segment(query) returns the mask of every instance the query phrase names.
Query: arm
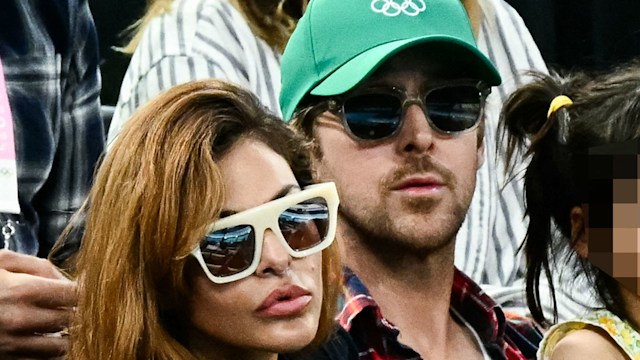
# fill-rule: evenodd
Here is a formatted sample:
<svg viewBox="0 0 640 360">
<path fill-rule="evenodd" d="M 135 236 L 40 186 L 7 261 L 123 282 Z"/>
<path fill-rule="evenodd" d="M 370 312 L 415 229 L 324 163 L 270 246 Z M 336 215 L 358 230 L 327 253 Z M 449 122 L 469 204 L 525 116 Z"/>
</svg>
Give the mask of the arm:
<svg viewBox="0 0 640 360">
<path fill-rule="evenodd" d="M 34 199 L 33 205 L 39 216 L 40 224 L 38 236 L 40 244 L 39 256 L 46 257 L 49 250 L 71 218 L 72 214 L 78 210 L 84 201 L 90 188 L 95 167 L 104 148 L 104 130 L 100 110 L 99 96 L 100 92 L 99 61 L 96 31 L 86 0 L 69 1 L 69 26 L 70 32 L 67 36 L 67 48 L 55 50 L 61 55 L 60 93 L 60 113 L 57 119 L 51 114 L 54 142 L 54 153 L 51 169 L 45 182 Z"/>
<path fill-rule="evenodd" d="M 628 357 L 615 343 L 608 334 L 601 330 L 593 328 L 593 330 L 589 329 L 579 330 L 572 332 L 560 340 L 552 350 L 550 358 L 552 360 L 594 359 L 599 359 L 622 360 L 628 359 Z"/>
<path fill-rule="evenodd" d="M 43 187 L 32 187 L 38 191 L 36 196 L 27 198 L 37 214 L 39 254 L 44 257 L 66 223 L 70 214 L 78 208 L 86 196 L 96 161 L 103 148 L 103 131 L 99 108 L 99 82 L 96 36 L 86 0 L 50 3 L 22 3 L 33 6 L 28 11 L 38 12 L 57 27 L 52 30 L 36 24 L 43 34 L 50 30 L 51 38 L 44 36 L 37 39 L 47 45 L 45 49 L 65 43 L 66 48 L 54 48 L 55 53 L 46 53 L 51 58 L 59 59 L 59 76 L 47 78 L 50 92 L 30 92 L 40 83 L 17 82 L 17 93 L 26 101 L 19 104 L 49 103 L 48 95 L 58 107 L 30 107 L 40 111 L 24 111 L 22 121 L 31 125 L 26 130 L 41 132 L 32 136 L 25 131 L 20 139 L 41 151 L 33 151 L 34 159 L 43 164 L 37 168 L 46 175 Z M 60 332 L 68 327 L 76 301 L 75 284 L 67 279 L 47 260 L 2 249 L 0 253 L 0 358 L 49 358 L 64 355 L 69 341 L 66 337 L 42 335 Z M 25 174 L 32 174 L 27 161 Z M 62 34 L 61 29 L 69 29 L 69 34 Z M 55 17 L 68 14 L 69 18 Z"/>
<path fill-rule="evenodd" d="M 119 98 L 109 132 L 107 144 L 112 143 L 124 124 L 135 110 L 163 91 L 173 86 L 194 80 L 213 78 L 229 81 L 237 84 L 254 92 L 274 112 L 278 112 L 277 97 L 280 83 L 279 74 L 279 56 L 252 33 L 246 22 L 236 10 L 225 1 L 202 2 L 202 8 L 192 9 L 182 5 L 175 7 L 174 11 L 152 21 L 146 29 L 140 43 L 131 60 L 121 87 Z"/>
</svg>

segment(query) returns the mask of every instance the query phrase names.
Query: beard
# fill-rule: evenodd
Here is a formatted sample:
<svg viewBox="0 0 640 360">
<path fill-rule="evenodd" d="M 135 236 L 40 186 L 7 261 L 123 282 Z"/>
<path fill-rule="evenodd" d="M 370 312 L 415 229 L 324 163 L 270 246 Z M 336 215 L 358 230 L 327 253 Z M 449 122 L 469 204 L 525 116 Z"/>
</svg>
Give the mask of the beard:
<svg viewBox="0 0 640 360">
<path fill-rule="evenodd" d="M 464 220 L 467 208 L 458 204 L 448 216 L 440 221 L 426 221 L 419 223 L 396 221 L 391 219 L 392 215 L 386 212 L 382 207 L 365 212 L 353 212 L 341 206 L 340 215 L 342 221 L 351 229 L 358 240 L 374 254 L 387 262 L 396 262 L 408 256 L 423 259 L 453 244 L 456 235 Z M 446 220 L 446 228 L 441 226 Z"/>
<path fill-rule="evenodd" d="M 353 233 L 353 239 L 356 239 L 382 261 L 397 266 L 401 260 L 408 257 L 423 259 L 448 247 L 453 247 L 456 235 L 464 220 L 472 198 L 476 180 L 458 184 L 454 175 L 447 169 L 425 157 L 412 161 L 406 166 L 393 172 L 392 175 L 382 181 L 377 189 L 381 199 L 373 205 L 362 199 L 349 199 L 346 195 L 340 206 L 340 219 Z M 439 174 L 447 185 L 448 199 L 417 198 L 405 199 L 400 203 L 401 209 L 393 209 L 388 203 L 390 185 L 412 175 L 426 172 Z M 455 192 L 459 185 L 463 185 L 462 190 L 471 189 L 467 191 Z"/>
</svg>

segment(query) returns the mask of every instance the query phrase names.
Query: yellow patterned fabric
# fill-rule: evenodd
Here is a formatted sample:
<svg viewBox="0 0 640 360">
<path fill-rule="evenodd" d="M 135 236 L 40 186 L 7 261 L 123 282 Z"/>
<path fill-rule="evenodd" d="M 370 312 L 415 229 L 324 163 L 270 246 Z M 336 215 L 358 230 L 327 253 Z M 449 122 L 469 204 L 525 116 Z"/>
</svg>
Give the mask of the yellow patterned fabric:
<svg viewBox="0 0 640 360">
<path fill-rule="evenodd" d="M 630 360 L 640 360 L 640 333 L 627 323 L 612 313 L 606 310 L 599 310 L 584 318 L 563 322 L 553 326 L 549 329 L 540 345 L 537 356 L 539 360 L 549 360 L 557 343 L 563 338 L 574 331 L 583 329 L 590 326 L 594 326 L 604 330 L 627 355 Z"/>
</svg>

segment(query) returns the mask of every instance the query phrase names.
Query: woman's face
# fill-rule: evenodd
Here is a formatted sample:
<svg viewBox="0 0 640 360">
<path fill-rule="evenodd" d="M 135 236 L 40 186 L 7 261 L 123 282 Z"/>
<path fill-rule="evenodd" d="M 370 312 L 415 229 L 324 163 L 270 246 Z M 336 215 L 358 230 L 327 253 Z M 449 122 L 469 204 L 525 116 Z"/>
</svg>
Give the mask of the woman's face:
<svg viewBox="0 0 640 360">
<path fill-rule="evenodd" d="M 292 258 L 270 229 L 264 235 L 263 249 L 258 269 L 251 276 L 226 284 L 215 284 L 208 279 L 200 267 L 196 265 L 190 267 L 189 273 L 192 290 L 189 300 L 191 322 L 199 334 L 205 338 L 212 347 L 236 353 L 240 351 L 283 353 L 301 349 L 312 341 L 317 331 L 322 301 L 322 254 L 318 253 L 304 258 Z M 243 211 L 299 190 L 298 184 L 287 162 L 263 143 L 255 140 L 240 140 L 219 163 L 225 183 L 225 201 L 222 214 Z M 291 298 L 277 296 L 279 292 L 298 294 Z"/>
</svg>

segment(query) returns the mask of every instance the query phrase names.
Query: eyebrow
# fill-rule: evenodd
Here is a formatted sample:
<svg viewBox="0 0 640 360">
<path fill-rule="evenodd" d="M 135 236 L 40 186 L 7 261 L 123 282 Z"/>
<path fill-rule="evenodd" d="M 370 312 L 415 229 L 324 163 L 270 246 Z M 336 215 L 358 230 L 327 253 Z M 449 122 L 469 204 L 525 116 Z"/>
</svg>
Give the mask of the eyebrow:
<svg viewBox="0 0 640 360">
<path fill-rule="evenodd" d="M 382 78 L 373 78 L 360 85 L 361 88 L 372 88 L 392 86 L 390 83 L 391 81 L 390 79 Z"/>
<path fill-rule="evenodd" d="M 269 201 L 271 201 L 284 197 L 288 195 L 293 191 L 291 190 L 300 190 L 300 189 L 299 185 L 295 184 L 290 184 L 282 187 Z M 238 211 L 227 209 L 222 209 L 219 216 L 221 218 L 227 217 L 243 211 Z"/>
</svg>

